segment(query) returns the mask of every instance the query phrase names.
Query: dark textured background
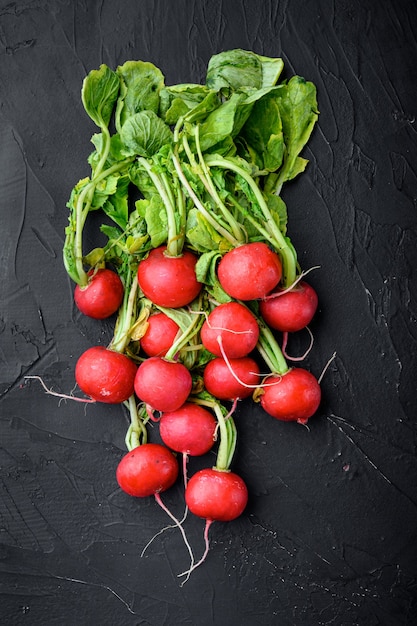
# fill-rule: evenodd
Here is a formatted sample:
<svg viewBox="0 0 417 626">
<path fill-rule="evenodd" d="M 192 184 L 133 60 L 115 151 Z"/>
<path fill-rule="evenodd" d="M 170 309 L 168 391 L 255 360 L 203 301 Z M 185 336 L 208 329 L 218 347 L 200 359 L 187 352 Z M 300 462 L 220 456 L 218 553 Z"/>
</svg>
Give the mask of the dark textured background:
<svg viewBox="0 0 417 626">
<path fill-rule="evenodd" d="M 3 625 L 228 626 L 410 625 L 416 623 L 417 557 L 416 363 L 417 167 L 416 117 L 417 73 L 417 13 L 414 0 L 166 0 L 42 0 L 0 1 L 0 599 L 1 621 Z M 115 483 L 114 469 L 123 452 L 127 417 L 118 407 L 58 403 L 34 382 L 25 384 L 24 375 L 40 375 L 58 391 L 68 393 L 74 385 L 74 365 L 79 354 L 93 343 L 108 343 L 113 325 L 85 319 L 74 310 L 71 284 L 63 269 L 61 253 L 67 217 L 66 202 L 74 182 L 89 174 L 86 161 L 95 129 L 81 107 L 80 90 L 85 73 L 105 62 L 113 68 L 129 59 L 149 60 L 162 69 L 168 84 L 202 81 L 210 55 L 236 46 L 284 59 L 288 76 L 297 73 L 317 84 L 321 118 L 304 156 L 311 160 L 306 172 L 283 191 L 289 212 L 289 230 L 303 268 L 320 265 L 309 277 L 320 296 L 320 308 L 312 328 L 316 340 L 306 366 L 318 375 L 335 350 L 337 354 L 323 380 L 323 404 L 308 428 L 277 422 L 246 402 L 238 410 L 239 447 L 234 467 L 247 481 L 251 498 L 244 516 L 231 523 L 211 526 L 212 549 L 206 562 L 182 588 L 176 575 L 188 564 L 178 531 L 172 530 L 157 538 L 141 559 L 142 547 L 168 520 L 152 499 L 139 501 L 122 494 Z M 189 518 L 186 529 L 198 553 L 202 548 L 203 521 Z M 165 502 L 179 512 L 181 487 L 166 493 Z M 291 340 L 289 351 L 301 353 L 307 339 L 302 335 Z"/>
</svg>

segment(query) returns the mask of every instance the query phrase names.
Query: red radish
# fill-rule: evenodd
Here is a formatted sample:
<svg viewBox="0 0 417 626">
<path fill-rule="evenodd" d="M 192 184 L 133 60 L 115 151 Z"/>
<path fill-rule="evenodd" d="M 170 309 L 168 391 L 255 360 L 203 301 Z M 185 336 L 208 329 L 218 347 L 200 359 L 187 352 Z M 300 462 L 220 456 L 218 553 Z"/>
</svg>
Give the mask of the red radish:
<svg viewBox="0 0 417 626">
<path fill-rule="evenodd" d="M 177 459 L 170 450 L 161 444 L 153 443 L 145 443 L 133 449 L 122 458 L 116 470 L 116 479 L 121 489 L 129 495 L 137 497 L 145 497 L 165 491 L 173 485 L 178 477 L 179 469 Z"/>
<path fill-rule="evenodd" d="M 192 389 L 192 378 L 190 372 L 182 363 L 167 360 L 161 357 L 154 356 L 147 359 L 140 364 L 137 371 L 134 383 L 134 388 L 139 399 L 156 411 L 174 411 L 184 404 Z"/>
<path fill-rule="evenodd" d="M 315 377 L 309 372 L 302 368 L 295 368 L 288 370 L 284 375 L 272 375 L 266 379 L 267 386 L 263 387 L 260 396 L 260 403 L 264 410 L 270 415 L 279 420 L 286 421 L 296 421 L 303 424 L 307 423 L 308 419 L 316 412 L 320 404 L 321 398 L 321 391 L 319 383 Z"/>
<path fill-rule="evenodd" d="M 222 357 L 216 357 L 206 365 L 203 375 L 204 383 L 208 392 L 218 399 L 227 400 L 243 399 L 249 397 L 253 392 L 254 387 L 259 384 L 260 370 L 258 365 L 255 360 L 249 357 L 244 357 L 237 359 L 229 359 L 229 364 Z"/>
<path fill-rule="evenodd" d="M 197 516 L 210 521 L 231 521 L 240 516 L 246 507 L 248 500 L 248 491 L 245 482 L 235 472 L 219 470 L 212 468 L 206 468 L 195 473 L 190 479 L 187 486 L 185 498 L 190 511 Z"/>
<path fill-rule="evenodd" d="M 153 495 L 157 503 L 173 521 L 180 531 L 189 553 L 191 561 L 190 570 L 194 568 L 194 558 L 192 550 L 180 521 L 173 515 L 162 501 L 160 494 L 170 488 L 175 482 L 178 476 L 179 468 L 177 460 L 173 453 L 164 446 L 156 443 L 145 443 L 133 449 L 122 458 L 116 470 L 116 479 L 121 489 L 128 494 L 135 497 L 147 497 Z"/>
<path fill-rule="evenodd" d="M 180 329 L 176 322 L 163 312 L 152 314 L 148 319 L 148 327 L 140 342 L 141 347 L 147 356 L 164 356 L 172 345 Z"/>
<path fill-rule="evenodd" d="M 186 575 L 188 579 L 192 571 L 201 565 L 205 560 L 209 551 L 209 529 L 214 521 L 230 522 L 242 514 L 248 502 L 248 491 L 245 483 L 241 477 L 229 470 L 222 470 L 215 468 L 208 468 L 199 471 L 192 476 L 188 483 L 185 493 L 186 506 L 195 515 L 206 520 L 204 532 L 205 550 L 199 561 L 191 566 L 187 571 L 183 572 L 180 576 Z"/>
<path fill-rule="evenodd" d="M 306 327 L 311 321 L 317 309 L 318 303 L 318 297 L 316 292 L 308 283 L 301 281 L 289 291 L 278 290 L 269 295 L 267 299 L 261 301 L 259 307 L 260 312 L 264 320 L 270 327 L 282 332 L 296 332 Z"/>
<path fill-rule="evenodd" d="M 92 270 L 88 273 L 88 284 L 84 287 L 76 286 L 74 292 L 74 301 L 80 311 L 85 315 L 95 319 L 104 319 L 114 314 L 119 308 L 123 299 L 124 289 L 122 281 L 114 271 L 107 269 L 100 269 L 96 271 Z"/>
<path fill-rule="evenodd" d="M 160 434 L 162 440 L 168 447 L 177 452 L 193 456 L 200 456 L 207 453 L 214 445 L 217 422 L 212 413 L 200 405 L 188 401 L 184 405 L 175 411 L 168 412 L 164 412 L 161 417 L 159 424 Z"/>
<path fill-rule="evenodd" d="M 95 400 L 105 403 L 121 403 L 128 399 L 134 392 L 134 383 L 137 367 L 135 363 L 127 356 L 101 346 L 94 346 L 85 351 L 78 360 L 75 369 L 75 379 L 81 390 Z"/>
<path fill-rule="evenodd" d="M 198 257 L 191 252 L 184 249 L 180 256 L 174 257 L 166 255 L 166 246 L 160 246 L 149 253 L 148 257 L 139 263 L 138 270 L 138 283 L 146 297 L 156 305 L 173 308 L 178 308 L 188 304 L 197 297 L 203 285 L 196 280 L 195 267 Z"/>
<path fill-rule="evenodd" d="M 226 293 L 238 300 L 251 300 L 265 297 L 269 293 L 276 287 L 282 277 L 282 264 L 278 254 L 273 251 L 263 242 L 255 242 L 239 246 L 227 252 L 220 261 L 217 272 L 220 283 Z"/>
<path fill-rule="evenodd" d="M 219 336 L 224 351 L 229 358 L 239 358 L 248 355 L 256 346 L 259 336 L 259 328 L 257 320 L 254 316 L 244 305 L 237 302 L 230 302 L 217 305 L 208 316 L 201 329 L 201 340 L 206 349 L 216 356 L 222 356 L 222 352 L 219 344 Z"/>
</svg>

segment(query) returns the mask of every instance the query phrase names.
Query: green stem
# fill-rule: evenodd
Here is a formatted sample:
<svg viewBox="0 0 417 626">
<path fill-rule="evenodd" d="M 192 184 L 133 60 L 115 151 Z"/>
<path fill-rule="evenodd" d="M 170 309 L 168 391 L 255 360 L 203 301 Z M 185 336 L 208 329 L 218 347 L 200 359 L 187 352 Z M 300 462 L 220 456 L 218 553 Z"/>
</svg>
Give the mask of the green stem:
<svg viewBox="0 0 417 626">
<path fill-rule="evenodd" d="M 229 200 L 251 224 L 255 227 L 265 240 L 266 240 L 273 246 L 275 246 L 276 242 L 274 237 L 256 220 L 250 212 L 243 207 L 231 193 L 229 193 Z"/>
<path fill-rule="evenodd" d="M 111 140 L 110 136 L 110 132 L 106 126 L 101 126 L 103 141 L 102 149 L 102 153 L 99 161 L 97 165 L 94 170 L 93 179 L 100 175 L 104 167 L 110 151 Z"/>
<path fill-rule="evenodd" d="M 223 414 L 222 409 L 217 402 L 213 407 L 219 425 L 220 433 L 220 441 L 217 454 L 216 469 L 222 471 L 228 471 L 232 461 L 237 441 L 236 427 L 233 419 L 230 415 L 226 420 Z"/>
<path fill-rule="evenodd" d="M 165 208 L 167 217 L 168 237 L 167 254 L 174 257 L 181 255 L 184 239 L 184 235 L 181 237 L 177 230 L 176 215 L 176 210 L 174 197 L 167 175 L 159 175 L 153 171 L 152 166 L 144 157 L 139 157 L 138 161 L 148 174 L 161 198 Z"/>
<path fill-rule="evenodd" d="M 229 231 L 218 223 L 218 222 L 205 207 L 193 190 L 188 181 L 182 169 L 177 155 L 173 152 L 172 157 L 174 165 L 181 183 L 197 209 L 204 216 L 208 223 L 234 247 L 240 246 L 241 242 L 231 235 Z"/>
<path fill-rule="evenodd" d="M 189 400 L 197 404 L 211 408 L 215 414 L 218 423 L 220 434 L 215 469 L 222 471 L 229 471 L 235 451 L 237 442 L 237 429 L 233 417 L 229 414 L 226 419 L 224 412 L 226 409 L 210 395 L 205 392 L 198 396 L 191 397 Z"/>
<path fill-rule="evenodd" d="M 90 210 L 96 185 L 108 176 L 122 169 L 133 161 L 133 157 L 132 157 L 116 163 L 100 173 L 95 175 L 82 189 L 78 195 L 75 204 L 71 210 L 70 223 L 67 229 L 66 237 L 63 249 L 63 256 L 65 269 L 73 281 L 81 286 L 85 286 L 88 283 L 87 274 L 84 269 L 83 260 L 83 251 L 82 247 L 83 231 L 86 219 Z"/>
<path fill-rule="evenodd" d="M 125 283 L 125 289 L 124 298 L 121 306 L 119 312 L 112 341 L 109 347 L 114 351 L 123 353 L 130 340 L 130 333 L 136 314 L 136 299 L 138 288 L 137 272 L 129 266 Z"/>
<path fill-rule="evenodd" d="M 296 277 L 296 260 L 294 256 L 294 252 L 288 244 L 272 216 L 266 203 L 261 191 L 251 175 L 235 163 L 225 158 L 215 155 L 207 155 L 206 162 L 209 166 L 219 167 L 225 169 L 229 169 L 242 177 L 248 183 L 260 209 L 265 219 L 265 226 L 274 239 L 275 245 L 282 258 L 283 266 L 283 285 L 287 286 L 293 283 Z"/>
<path fill-rule="evenodd" d="M 280 347 L 274 335 L 268 326 L 265 324 L 258 318 L 260 332 L 257 349 L 272 373 L 281 374 L 285 374 L 289 369 L 288 365 Z"/>
<path fill-rule="evenodd" d="M 199 166 L 196 170 L 197 174 L 211 197 L 219 209 L 223 217 L 229 225 L 233 236 L 241 243 L 245 243 L 246 238 L 241 226 L 226 207 L 224 203 L 221 199 L 214 184 L 208 168 L 202 153 L 199 138 L 199 126 L 197 125 L 195 129 L 195 138 L 197 153 L 199 160 Z"/>
<path fill-rule="evenodd" d="M 168 360 L 173 360 L 179 351 L 184 348 L 189 341 L 197 334 L 201 327 L 204 322 L 204 316 L 195 314 L 191 322 L 186 330 L 182 332 L 169 349 L 164 358 Z M 201 295 L 199 301 L 198 308 L 200 307 L 201 301 Z M 164 311 L 164 307 L 159 307 L 160 311 Z"/>
<path fill-rule="evenodd" d="M 147 442 L 147 432 L 143 418 L 139 414 L 136 402 L 136 398 L 133 394 L 124 404 L 128 408 L 130 417 L 130 424 L 126 434 L 125 441 L 126 446 L 129 451 Z"/>
</svg>

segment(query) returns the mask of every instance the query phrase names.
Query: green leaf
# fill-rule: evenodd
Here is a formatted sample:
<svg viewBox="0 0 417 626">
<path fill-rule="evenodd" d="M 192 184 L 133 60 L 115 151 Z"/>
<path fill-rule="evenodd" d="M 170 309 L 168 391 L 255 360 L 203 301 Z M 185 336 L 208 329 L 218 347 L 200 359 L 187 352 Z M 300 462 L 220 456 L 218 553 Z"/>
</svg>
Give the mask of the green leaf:
<svg viewBox="0 0 417 626">
<path fill-rule="evenodd" d="M 244 140 L 246 149 L 260 169 L 265 169 L 271 171 L 276 171 L 281 165 L 283 159 L 284 149 L 284 143 L 281 117 L 276 95 L 276 90 L 269 92 L 258 100 L 254 105 L 248 118 L 241 132 L 241 136 Z"/>
<path fill-rule="evenodd" d="M 96 184 L 94 189 L 94 193 L 91 204 L 91 210 L 102 208 L 109 195 L 116 193 L 119 176 L 118 174 L 114 174 L 107 177 L 102 180 Z"/>
<path fill-rule="evenodd" d="M 126 174 L 118 177 L 116 189 L 113 194 L 109 195 L 108 199 L 103 206 L 103 209 L 107 215 L 123 229 L 127 226 L 129 214 L 128 203 L 128 193 L 130 182 L 130 177 Z"/>
<path fill-rule="evenodd" d="M 217 107 L 219 103 L 218 96 L 209 90 L 205 85 L 195 84 L 182 84 L 163 88 L 160 93 L 160 115 L 169 124 L 175 124 L 179 118 L 190 113 L 190 111 L 198 110 L 200 105 L 205 101 L 214 97 L 214 99 Z M 208 108 L 206 103 L 203 107 L 207 110 L 211 110 L 212 106 Z"/>
<path fill-rule="evenodd" d="M 282 59 L 262 56 L 250 51 L 239 49 L 225 51 L 211 57 L 208 65 L 206 79 L 206 85 L 210 88 L 218 91 L 222 89 L 229 89 L 236 90 L 242 87 L 253 87 L 259 89 L 275 85 L 283 68 L 283 63 Z"/>
<path fill-rule="evenodd" d="M 164 145 L 172 143 L 173 139 L 172 133 L 169 127 L 152 111 L 145 110 L 135 114 L 126 121 L 121 130 L 120 135 L 121 140 L 128 149 L 130 153 L 145 157 L 150 157 L 157 153 Z"/>
<path fill-rule="evenodd" d="M 159 95 L 161 90 L 164 86 L 164 76 L 160 70 L 156 66 L 151 63 L 142 61 L 128 61 L 117 68 L 116 73 L 120 80 L 120 94 L 117 102 L 116 113 L 116 127 L 119 132 L 126 121 L 137 113 L 146 110 L 158 113 L 159 107 Z"/>
<path fill-rule="evenodd" d="M 92 70 L 84 79 L 81 92 L 81 98 L 85 110 L 94 123 L 101 128 L 108 127 L 116 100 L 119 92 L 119 79 L 116 73 L 110 69 L 107 65 L 102 64 L 98 70 Z"/>
<path fill-rule="evenodd" d="M 233 138 L 243 125 L 250 113 L 253 104 L 246 104 L 246 95 L 243 93 L 235 93 L 227 100 L 208 115 L 205 120 L 200 126 L 199 132 L 201 149 L 205 151 L 217 144 L 227 139 Z"/>
<path fill-rule="evenodd" d="M 270 193 L 264 193 L 264 196 L 267 203 L 268 207 L 275 222 L 279 227 L 280 231 L 285 235 L 287 227 L 287 220 L 288 218 L 286 205 L 282 198 L 276 194 Z"/>
<path fill-rule="evenodd" d="M 307 162 L 303 159 L 297 159 L 298 155 L 307 143 L 318 117 L 318 112 L 315 85 L 298 76 L 293 76 L 279 95 L 277 101 L 280 111 L 286 149 L 285 162 L 279 177 L 281 183 L 291 179 L 304 170 Z"/>
<path fill-rule="evenodd" d="M 191 247 L 197 251 L 203 253 L 207 251 L 227 251 L 230 247 L 230 243 L 224 238 L 209 224 L 201 213 L 195 208 L 191 208 L 188 212 L 187 218 L 186 235 L 187 240 Z"/>
<path fill-rule="evenodd" d="M 138 212 L 145 219 L 147 226 L 147 232 L 151 239 L 151 244 L 154 249 L 167 241 L 168 234 L 167 215 L 165 207 L 162 200 L 159 195 L 155 194 L 148 200 L 138 200 L 135 205 Z"/>
<path fill-rule="evenodd" d="M 222 288 L 217 276 L 217 264 L 222 255 L 216 251 L 212 251 L 201 254 L 195 267 L 197 280 L 205 284 L 207 290 L 217 302 L 221 303 L 230 302 L 232 299 Z"/>
</svg>

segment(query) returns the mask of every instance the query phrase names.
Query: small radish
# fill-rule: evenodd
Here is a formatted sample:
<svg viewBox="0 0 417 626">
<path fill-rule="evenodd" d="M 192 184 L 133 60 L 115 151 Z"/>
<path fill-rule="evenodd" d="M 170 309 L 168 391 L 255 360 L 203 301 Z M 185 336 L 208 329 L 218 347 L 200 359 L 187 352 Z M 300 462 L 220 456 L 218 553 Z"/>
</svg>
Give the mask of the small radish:
<svg viewBox="0 0 417 626">
<path fill-rule="evenodd" d="M 78 359 L 75 369 L 75 379 L 81 390 L 95 400 L 105 403 L 120 403 L 125 401 L 134 393 L 134 382 L 137 369 L 136 365 L 130 358 L 123 354 L 106 348 L 102 346 L 95 346 L 86 350 Z"/>
<path fill-rule="evenodd" d="M 255 348 L 259 337 L 259 328 L 257 320 L 254 316 L 244 305 L 237 302 L 227 302 L 217 306 L 212 310 L 203 324 L 200 332 L 201 340 L 206 349 L 216 356 L 222 356 L 222 351 L 220 347 L 220 340 L 224 351 L 229 358 L 238 358 L 246 356 Z"/>
<path fill-rule="evenodd" d="M 205 544 L 205 550 L 199 561 L 191 566 L 187 571 L 180 574 L 190 576 L 191 572 L 204 562 L 209 552 L 209 529 L 214 521 L 229 522 L 240 516 L 246 507 L 248 500 L 248 491 L 245 483 L 241 477 L 229 470 L 220 470 L 214 467 L 200 470 L 192 476 L 188 483 L 185 494 L 186 505 L 193 514 L 205 520 L 204 538 Z"/>
<path fill-rule="evenodd" d="M 142 498 L 143 497 L 154 496 L 156 502 L 173 521 L 181 533 L 191 559 L 190 570 L 194 569 L 194 556 L 181 522 L 171 513 L 162 500 L 160 494 L 170 488 L 176 482 L 179 472 L 179 468 L 177 460 L 173 453 L 164 446 L 157 443 L 144 443 L 130 450 L 121 460 L 116 471 L 116 479 L 121 489 L 130 496 Z"/>
<path fill-rule="evenodd" d="M 170 361 L 163 358 L 155 356 L 147 359 L 140 364 L 137 370 L 134 382 L 134 388 L 137 395 L 143 402 L 154 410 L 163 412 L 168 411 L 174 411 L 184 404 L 192 389 L 192 378 L 188 369 L 181 362 Z"/>
<path fill-rule="evenodd" d="M 308 283 L 301 281 L 289 291 L 279 290 L 271 293 L 266 299 L 261 301 L 259 305 L 259 309 L 262 316 L 265 321 L 270 327 L 282 332 L 296 332 L 306 327 L 311 321 L 317 309 L 318 303 L 318 297 L 316 291 Z"/>
<path fill-rule="evenodd" d="M 206 468 L 195 473 L 188 482 L 185 497 L 190 511 L 197 516 L 210 521 L 231 521 L 240 516 L 243 512 L 247 504 L 248 498 L 248 491 L 245 482 L 235 472 L 219 470 L 214 468 Z"/>
<path fill-rule="evenodd" d="M 119 308 L 123 299 L 124 289 L 122 281 L 114 271 L 107 269 L 99 269 L 96 271 L 91 270 L 88 274 L 88 282 L 86 286 L 82 287 L 77 284 L 74 291 L 74 301 L 80 311 L 85 315 L 95 319 L 104 319 L 114 314 Z"/>
<path fill-rule="evenodd" d="M 207 453 L 214 445 L 217 422 L 212 413 L 200 405 L 190 402 L 186 402 L 177 410 L 163 413 L 159 422 L 160 435 L 162 440 L 170 449 L 183 454 L 194 456 L 200 456 Z"/>
<path fill-rule="evenodd" d="M 148 327 L 140 342 L 141 347 L 147 356 L 164 356 L 172 345 L 180 329 L 176 322 L 163 312 L 152 314 L 148 319 Z"/>
<path fill-rule="evenodd" d="M 278 254 L 273 251 L 263 242 L 254 242 L 239 246 L 227 252 L 220 261 L 217 272 L 220 283 L 226 293 L 238 300 L 246 301 L 265 297 L 269 293 L 276 287 L 282 277 L 282 264 Z"/>
<path fill-rule="evenodd" d="M 260 370 L 258 365 L 255 360 L 249 357 L 244 357 L 237 359 L 229 359 L 227 361 L 221 357 L 216 357 L 207 364 L 204 370 L 203 377 L 204 383 L 208 392 L 218 399 L 232 401 L 238 399 L 243 399 L 248 397 L 253 393 L 253 389 L 259 384 Z"/>
<path fill-rule="evenodd" d="M 281 375 L 273 375 L 267 378 L 265 382 L 267 383 L 259 392 L 261 405 L 266 412 L 273 417 L 279 420 L 286 421 L 296 421 L 302 424 L 306 424 L 308 420 L 317 410 L 320 404 L 321 398 L 321 391 L 319 383 L 315 377 L 309 372 L 302 368 L 294 368 Z"/>
<path fill-rule="evenodd" d="M 178 477 L 179 469 L 177 459 L 169 449 L 162 445 L 155 443 L 145 443 L 133 449 L 122 458 L 116 470 L 116 479 L 121 489 L 129 495 L 137 497 L 145 497 L 165 491 L 173 485 Z"/>
<path fill-rule="evenodd" d="M 178 256 L 167 256 L 165 246 L 160 246 L 150 251 L 148 257 L 140 262 L 138 268 L 138 279 L 139 285 L 146 297 L 158 306 L 177 308 L 187 305 L 195 299 L 201 291 L 202 285 L 196 278 L 195 268 L 198 258 L 192 252 L 185 250 Z"/>
</svg>

